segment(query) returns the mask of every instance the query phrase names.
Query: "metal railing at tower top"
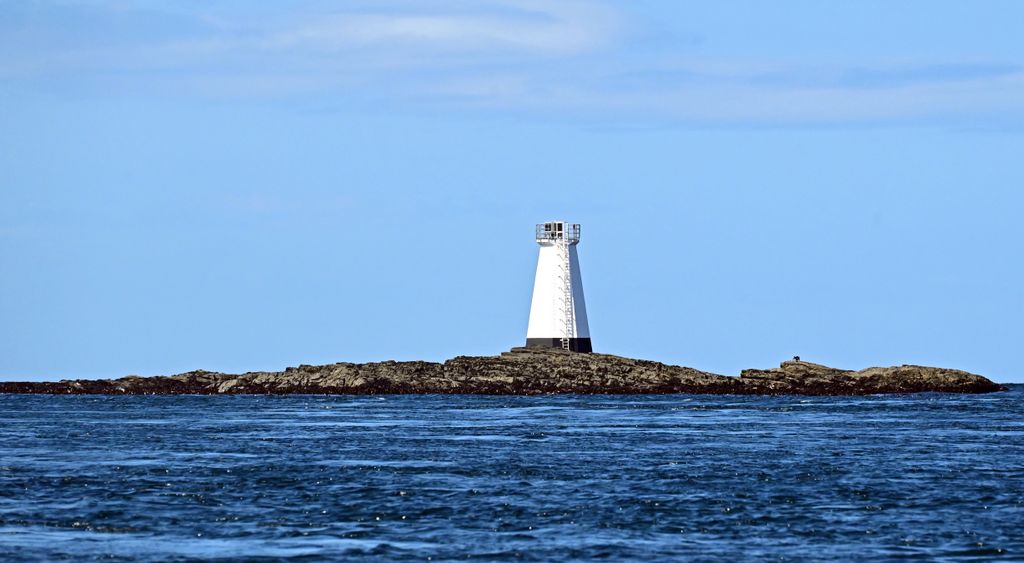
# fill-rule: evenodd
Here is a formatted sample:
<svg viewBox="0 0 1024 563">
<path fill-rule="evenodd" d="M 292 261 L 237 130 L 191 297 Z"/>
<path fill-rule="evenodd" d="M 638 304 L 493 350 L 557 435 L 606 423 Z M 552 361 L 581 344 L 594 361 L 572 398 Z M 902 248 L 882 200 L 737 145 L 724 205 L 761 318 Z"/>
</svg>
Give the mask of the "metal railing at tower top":
<svg viewBox="0 0 1024 563">
<path fill-rule="evenodd" d="M 536 225 L 536 238 L 537 242 L 556 241 L 564 239 L 571 244 L 575 244 L 579 242 L 581 233 L 580 224 L 574 224 L 559 222 L 549 222 Z"/>
</svg>

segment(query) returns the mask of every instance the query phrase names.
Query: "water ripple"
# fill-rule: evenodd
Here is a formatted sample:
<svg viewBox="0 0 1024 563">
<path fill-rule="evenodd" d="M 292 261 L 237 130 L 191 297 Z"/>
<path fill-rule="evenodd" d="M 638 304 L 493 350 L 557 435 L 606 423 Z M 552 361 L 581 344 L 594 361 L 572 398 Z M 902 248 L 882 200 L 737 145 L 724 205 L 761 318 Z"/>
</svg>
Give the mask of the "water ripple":
<svg viewBox="0 0 1024 563">
<path fill-rule="evenodd" d="M 1024 559 L 1024 387 L 1014 386 L 1010 392 L 983 396 L 935 395 L 854 398 L 669 396 L 647 397 L 477 397 L 473 396 L 303 397 L 194 397 L 0 396 L 0 558 L 12 560 L 124 558 L 128 559 L 372 557 L 382 559 L 462 558 L 536 560 L 601 557 L 638 560 L 687 557 L 707 560 L 753 558 L 837 559 L 866 558 Z"/>
</svg>

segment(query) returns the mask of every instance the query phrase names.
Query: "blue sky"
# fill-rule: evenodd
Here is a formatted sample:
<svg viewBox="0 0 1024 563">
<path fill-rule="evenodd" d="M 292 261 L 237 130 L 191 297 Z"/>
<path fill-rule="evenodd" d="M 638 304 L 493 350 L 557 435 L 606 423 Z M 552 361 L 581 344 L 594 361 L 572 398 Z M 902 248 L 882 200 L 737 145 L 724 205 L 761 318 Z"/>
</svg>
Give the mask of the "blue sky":
<svg viewBox="0 0 1024 563">
<path fill-rule="evenodd" d="M 348 360 L 433 359 L 499 352 L 524 341 L 536 250 L 532 225 L 555 217 L 582 223 L 581 263 L 595 350 L 680 364 L 728 374 L 774 364 L 793 355 L 846 368 L 912 363 L 957 367 L 1005 381 L 1024 381 L 1019 355 L 1024 307 L 1024 44 L 1019 31 L 1024 5 L 1017 1 L 823 2 L 813 1 L 595 2 L 511 0 L 251 3 L 236 1 L 0 1 L 0 379 L 36 379 L 172 373 L 193 369 L 241 371 Z"/>
</svg>

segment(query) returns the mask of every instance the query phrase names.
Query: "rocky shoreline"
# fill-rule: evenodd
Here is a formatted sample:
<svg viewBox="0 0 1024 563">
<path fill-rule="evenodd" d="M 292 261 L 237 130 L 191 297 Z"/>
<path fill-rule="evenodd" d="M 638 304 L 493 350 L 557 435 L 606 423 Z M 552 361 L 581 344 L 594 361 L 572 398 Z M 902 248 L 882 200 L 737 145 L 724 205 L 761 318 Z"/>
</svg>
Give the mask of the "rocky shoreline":
<svg viewBox="0 0 1024 563">
<path fill-rule="evenodd" d="M 64 380 L 57 382 L 0 382 L 0 393 L 71 394 L 343 394 L 458 394 L 525 395 L 561 393 L 590 394 L 656 394 L 679 393 L 755 395 L 860 395 L 925 392 L 967 393 L 988 393 L 1007 389 L 984 377 L 959 370 L 909 365 L 851 371 L 800 361 L 784 361 L 779 368 L 743 370 L 739 377 L 725 376 L 657 362 L 600 354 L 582 354 L 549 349 L 515 348 L 498 356 L 460 356 L 441 363 L 420 361 L 328 364 L 321 366 L 302 365 L 279 372 L 251 372 L 237 375 L 198 370 L 172 376 L 128 377 L 104 380 Z"/>
</svg>

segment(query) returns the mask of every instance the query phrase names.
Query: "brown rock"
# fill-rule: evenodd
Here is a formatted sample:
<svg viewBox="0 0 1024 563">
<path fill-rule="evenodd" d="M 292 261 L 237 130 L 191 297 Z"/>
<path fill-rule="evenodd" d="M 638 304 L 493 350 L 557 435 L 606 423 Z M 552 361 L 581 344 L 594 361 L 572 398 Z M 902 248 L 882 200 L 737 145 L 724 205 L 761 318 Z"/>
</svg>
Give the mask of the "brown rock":
<svg viewBox="0 0 1024 563">
<path fill-rule="evenodd" d="M 526 395 L 552 393 L 609 394 L 662 394 L 667 393 L 742 394 L 855 395 L 922 392 L 983 393 L 1006 389 L 983 377 L 958 370 L 908 365 L 884 368 L 873 367 L 858 371 L 844 370 L 802 361 L 784 361 L 779 368 L 745 370 L 736 378 L 656 362 L 599 354 L 581 354 L 563 351 L 516 348 L 497 356 L 460 356 L 441 363 L 416 361 L 404 362 L 391 361 L 361 364 L 341 363 L 322 366 L 301 365 L 278 372 L 252 372 L 236 375 L 198 370 L 173 376 L 138 377 L 130 376 L 115 380 L 68 380 L 57 382 L 0 382 L 0 393 L 94 394 L 400 394 L 417 393 Z"/>
</svg>

